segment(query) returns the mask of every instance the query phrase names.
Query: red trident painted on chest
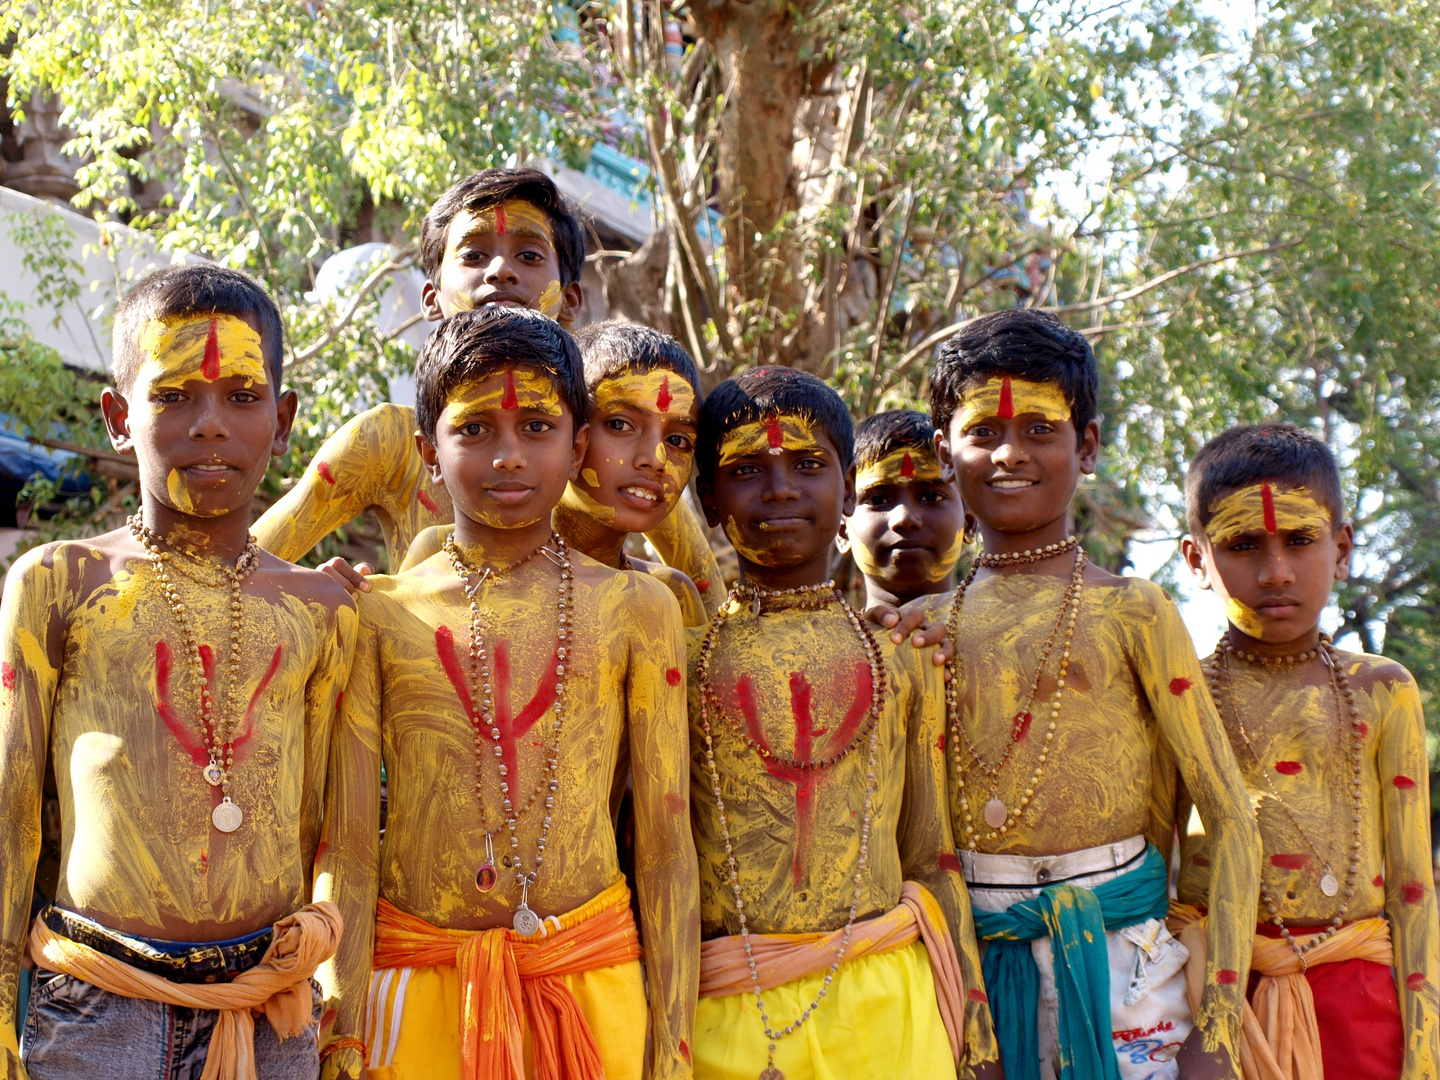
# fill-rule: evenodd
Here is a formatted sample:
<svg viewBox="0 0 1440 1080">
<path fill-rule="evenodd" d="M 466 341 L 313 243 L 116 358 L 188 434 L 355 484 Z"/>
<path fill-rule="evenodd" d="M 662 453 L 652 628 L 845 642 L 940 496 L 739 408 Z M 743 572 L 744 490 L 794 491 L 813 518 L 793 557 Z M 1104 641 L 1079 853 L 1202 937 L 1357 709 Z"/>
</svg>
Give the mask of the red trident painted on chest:
<svg viewBox="0 0 1440 1080">
<path fill-rule="evenodd" d="M 793 752 L 788 756 L 794 761 L 815 762 L 817 741 L 829 734 L 824 750 L 844 748 L 850 742 L 868 713 L 874 687 L 869 664 L 862 661 L 854 665 L 855 686 L 854 697 L 846 715 L 833 733 L 816 723 L 813 713 L 813 688 L 804 672 L 791 672 L 789 678 L 790 706 L 795 735 Z M 798 768 L 770 757 L 761 757 L 766 771 L 775 780 L 793 785 L 795 791 L 796 827 L 791 870 L 793 885 L 801 884 L 813 836 L 816 789 L 823 775 L 822 770 Z M 762 725 L 750 675 L 742 675 L 736 680 L 735 689 L 737 701 L 750 739 L 768 752 L 773 752 Z"/>
<path fill-rule="evenodd" d="M 209 762 L 211 750 L 209 743 L 212 734 L 207 725 L 202 733 L 182 720 L 173 702 L 171 692 L 172 654 L 168 644 L 162 639 L 155 644 L 157 710 L 165 725 L 182 749 L 196 765 L 204 766 Z M 238 762 L 242 749 L 253 736 L 253 719 L 256 706 L 276 674 L 282 658 L 283 646 L 277 645 L 268 666 L 252 694 L 243 717 L 233 729 L 231 744 Z M 199 651 L 202 670 L 214 696 L 215 690 L 215 664 L 213 651 L 209 645 L 200 645 Z"/>
<path fill-rule="evenodd" d="M 673 400 L 670 390 L 669 376 L 662 376 L 662 382 L 655 402 L 657 410 L 663 413 L 668 412 L 669 407 Z"/>
<path fill-rule="evenodd" d="M 218 343 L 217 328 L 217 320 L 212 318 L 209 322 L 208 332 L 202 365 L 202 375 L 207 379 L 213 381 L 220 377 L 221 369 L 221 356 Z"/>
<path fill-rule="evenodd" d="M 492 665 L 495 701 L 489 725 L 500 731 L 501 761 L 504 765 L 516 807 L 520 808 L 518 773 L 519 742 L 555 702 L 558 679 L 556 672 L 559 660 L 553 651 L 534 695 L 518 713 L 513 712 L 510 701 L 511 671 L 506 641 L 496 641 L 492 650 Z M 477 710 L 450 629 L 443 626 L 437 629 L 435 635 L 437 656 L 467 716 L 473 724 L 480 726 L 486 739 L 491 739 L 489 728 Z"/>
<path fill-rule="evenodd" d="M 1268 534 L 1273 535 L 1277 534 L 1277 523 L 1273 492 L 1270 482 L 1266 481 L 1261 484 L 1262 511 L 1264 528 Z"/>
</svg>

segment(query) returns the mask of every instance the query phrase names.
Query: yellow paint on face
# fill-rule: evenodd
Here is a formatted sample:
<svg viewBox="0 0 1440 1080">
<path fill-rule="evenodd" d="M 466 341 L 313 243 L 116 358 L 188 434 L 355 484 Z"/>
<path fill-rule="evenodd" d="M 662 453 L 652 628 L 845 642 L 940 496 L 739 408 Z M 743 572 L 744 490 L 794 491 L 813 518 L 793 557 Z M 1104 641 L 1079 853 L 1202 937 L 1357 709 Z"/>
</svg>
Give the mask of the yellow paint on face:
<svg viewBox="0 0 1440 1080">
<path fill-rule="evenodd" d="M 612 507 L 600 502 L 581 487 L 572 482 L 568 484 L 561 500 L 561 505 L 567 509 L 607 524 L 613 523 L 617 511 Z M 584 470 L 593 476 L 593 470 Z"/>
<path fill-rule="evenodd" d="M 556 387 L 546 376 L 531 368 L 512 367 L 493 374 L 482 380 L 462 384 L 450 393 L 444 415 L 445 422 L 454 427 L 461 427 L 479 414 L 495 411 L 530 411 L 556 417 L 564 415 Z"/>
<path fill-rule="evenodd" d="M 653 369 L 648 371 L 611 376 L 602 380 L 594 389 L 598 408 L 603 412 L 626 408 L 641 412 L 650 412 L 673 416 L 689 416 L 695 404 L 695 392 L 690 383 L 676 373 L 662 369 Z"/>
<path fill-rule="evenodd" d="M 777 455 L 787 451 L 799 452 L 823 450 L 808 419 L 792 413 L 784 413 L 738 426 L 725 435 L 720 446 L 720 466 L 727 466 L 742 457 L 765 453 Z"/>
<path fill-rule="evenodd" d="M 143 361 L 137 378 L 153 387 L 181 388 L 185 382 L 200 379 L 209 381 L 237 377 L 245 379 L 247 386 L 268 383 L 260 335 L 245 321 L 232 315 L 192 316 L 150 320 L 141 332 L 139 343 Z"/>
<path fill-rule="evenodd" d="M 447 260 L 454 261 L 467 242 L 478 236 L 497 236 L 516 234 L 542 241 L 553 249 L 554 245 L 553 229 L 549 217 L 539 208 L 525 200 L 511 200 L 502 204 L 477 211 L 466 210 L 460 213 L 451 227 L 451 236 L 455 237 L 447 253 Z"/>
<path fill-rule="evenodd" d="M 451 314 L 472 310 L 476 307 L 473 300 L 467 293 L 461 292 L 456 292 L 450 299 Z"/>
<path fill-rule="evenodd" d="M 535 302 L 535 309 L 550 318 L 558 316 L 563 304 L 563 292 L 561 284 L 558 280 L 552 280 L 547 285 Z"/>
<path fill-rule="evenodd" d="M 932 452 L 911 448 L 901 448 L 891 452 L 861 469 L 857 477 L 857 496 L 862 497 L 869 488 L 885 484 L 936 483 L 943 482 L 944 478 L 939 460 Z"/>
<path fill-rule="evenodd" d="M 1280 531 L 1312 531 L 1318 534 L 1333 527 L 1330 511 L 1305 487 L 1281 488 L 1267 481 L 1236 490 L 1217 500 L 1210 507 L 1211 517 L 1204 530 L 1213 545 L 1224 544 L 1244 535 L 1274 534 Z"/>
<path fill-rule="evenodd" d="M 586 467 L 581 469 L 581 474 L 584 484 L 592 488 L 599 487 L 599 481 L 598 476 L 593 468 Z"/>
<path fill-rule="evenodd" d="M 179 470 L 171 469 L 167 476 L 167 493 L 174 508 L 185 514 L 192 516 L 217 516 L 225 512 L 223 508 L 214 510 L 207 514 L 197 509 L 194 499 L 186 484 L 183 476 Z"/>
<path fill-rule="evenodd" d="M 939 559 L 929 575 L 929 581 L 939 581 L 951 574 L 959 560 L 964 548 L 964 539 L 963 532 L 957 531 L 951 545 Z"/>
<path fill-rule="evenodd" d="M 981 421 L 992 418 L 1009 419 L 1016 416 L 1035 414 L 1053 422 L 1069 421 L 1072 416 L 1071 406 L 1056 382 L 1036 382 L 1010 376 L 994 376 L 977 388 L 966 392 L 962 398 L 958 412 L 962 431 L 966 431 Z"/>
<path fill-rule="evenodd" d="M 1232 596 L 1225 599 L 1225 608 L 1227 620 L 1247 635 L 1258 639 L 1263 637 L 1265 626 L 1264 620 L 1254 609 Z"/>
</svg>

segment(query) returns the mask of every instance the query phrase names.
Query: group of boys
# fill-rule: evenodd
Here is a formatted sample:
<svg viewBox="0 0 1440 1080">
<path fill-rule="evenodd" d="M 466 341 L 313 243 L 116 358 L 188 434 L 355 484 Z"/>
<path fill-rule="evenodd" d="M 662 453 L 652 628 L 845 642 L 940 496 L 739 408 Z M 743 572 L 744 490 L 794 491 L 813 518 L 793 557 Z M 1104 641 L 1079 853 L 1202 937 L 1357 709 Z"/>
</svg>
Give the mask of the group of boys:
<svg viewBox="0 0 1440 1080">
<path fill-rule="evenodd" d="M 1017 309 L 975 321 L 943 347 L 929 377 L 931 414 L 886 412 L 854 426 L 842 398 L 817 377 L 781 367 L 748 370 L 703 393 L 694 362 L 672 339 L 647 328 L 604 322 L 573 335 L 584 234 L 548 177 L 528 170 L 484 170 L 457 184 L 432 206 L 421 235 L 431 333 L 417 360 L 415 409 L 384 405 L 347 422 L 251 533 L 250 504 L 272 454 L 283 453 L 298 403 L 282 386 L 281 327 L 274 303 L 244 275 L 201 264 L 156 273 L 127 292 L 115 315 L 113 383 L 101 403 L 115 447 L 139 463 L 141 502 L 125 530 L 31 550 L 10 569 L 0 613 L 0 1055 L 3 1076 L 566 1080 L 1008 1076 L 1013 1080 L 1417 1078 L 1440 1074 L 1440 937 L 1430 860 L 1427 756 L 1417 685 L 1396 663 L 1337 649 L 1318 627 L 1354 546 L 1335 461 L 1323 443 L 1285 422 L 1230 430 L 1208 443 L 1188 471 L 1186 560 L 1227 605 L 1228 630 L 1203 663 L 1163 589 L 1093 567 L 1071 529 L 1074 493 L 1099 456 L 1098 367 L 1086 339 L 1045 314 Z M 394 576 L 288 563 L 367 508 L 379 515 Z M 53 897 L 32 899 L 46 793 L 60 808 L 61 866 Z M 741 577 L 726 596 L 705 531 L 682 495 L 692 479 L 704 517 L 734 545 Z M 838 542 L 865 578 L 867 612 L 854 610 L 829 575 Z M 976 535 L 981 545 L 958 589 L 954 569 Z M 663 561 L 626 554 L 640 532 Z"/>
</svg>

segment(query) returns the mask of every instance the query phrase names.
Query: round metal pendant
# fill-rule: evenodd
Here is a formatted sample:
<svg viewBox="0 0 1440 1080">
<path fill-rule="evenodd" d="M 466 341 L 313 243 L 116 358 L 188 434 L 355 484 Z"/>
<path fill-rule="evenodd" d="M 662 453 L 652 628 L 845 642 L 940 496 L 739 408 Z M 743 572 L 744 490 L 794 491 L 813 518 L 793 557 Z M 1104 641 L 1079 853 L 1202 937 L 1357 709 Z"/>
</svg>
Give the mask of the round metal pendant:
<svg viewBox="0 0 1440 1080">
<path fill-rule="evenodd" d="M 1339 882 L 1332 873 L 1328 872 L 1322 876 L 1320 883 L 1320 889 L 1325 896 L 1329 897 L 1333 897 L 1337 895 L 1339 891 Z"/>
<path fill-rule="evenodd" d="M 475 883 L 478 890 L 482 893 L 490 893 L 495 887 L 498 880 L 498 873 L 493 863 L 487 862 L 478 868 L 475 877 Z"/>
<path fill-rule="evenodd" d="M 530 909 L 523 905 L 514 912 L 512 924 L 515 931 L 525 938 L 533 936 L 541 929 L 541 919 Z"/>
<path fill-rule="evenodd" d="M 986 822 L 992 829 L 998 829 L 1006 824 L 1009 815 L 1005 803 L 997 798 L 993 798 L 984 805 L 983 815 Z"/>
<path fill-rule="evenodd" d="M 224 776 L 223 770 L 216 762 L 212 761 L 203 769 L 203 775 L 206 781 L 212 786 L 218 787 L 222 784 Z"/>
<path fill-rule="evenodd" d="M 215 828 L 224 833 L 232 833 L 239 828 L 243 820 L 243 814 L 240 808 L 227 797 L 213 809 L 211 817 Z"/>
<path fill-rule="evenodd" d="M 784 1074 L 772 1065 L 766 1068 L 760 1075 L 759 1080 L 784 1080 Z"/>
</svg>

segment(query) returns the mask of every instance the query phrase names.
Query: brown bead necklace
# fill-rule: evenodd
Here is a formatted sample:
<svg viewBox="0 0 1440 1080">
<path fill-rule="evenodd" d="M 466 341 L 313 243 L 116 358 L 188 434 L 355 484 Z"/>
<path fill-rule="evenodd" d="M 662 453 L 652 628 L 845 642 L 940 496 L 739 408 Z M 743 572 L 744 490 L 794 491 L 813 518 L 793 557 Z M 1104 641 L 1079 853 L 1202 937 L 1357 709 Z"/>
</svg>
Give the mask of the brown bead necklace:
<svg viewBox="0 0 1440 1080">
<path fill-rule="evenodd" d="M 492 741 L 516 881 L 522 895 L 512 918 L 512 927 L 525 938 L 541 932 L 543 922 L 528 905 L 528 890 L 538 877 L 549 835 L 558 784 L 558 763 L 565 713 L 569 627 L 573 614 L 573 569 L 564 539 L 553 533 L 548 543 L 542 544 L 520 560 L 498 569 L 487 565 L 483 571 L 468 565 L 451 535 L 442 546 L 469 599 L 469 685 L 475 711 L 471 718 L 474 734 L 476 777 L 474 789 L 480 809 L 481 824 L 485 831 L 486 855 L 475 876 L 476 888 L 488 894 L 498 882 L 491 826 L 482 788 L 486 736 Z M 494 718 L 494 686 L 478 597 L 480 586 L 512 572 L 542 553 L 561 570 L 557 595 L 556 668 L 556 693 L 546 765 L 524 806 L 517 812 L 511 796 L 511 779 L 503 762 L 502 733 Z M 543 789 L 544 809 L 532 870 L 524 871 L 517 828 L 519 820 L 534 804 Z"/>
<path fill-rule="evenodd" d="M 960 749 L 963 743 L 973 764 L 985 775 L 990 796 L 981 813 L 991 830 L 986 839 L 998 839 L 1025 814 L 1044 773 L 1059 718 L 1088 556 L 1074 535 L 1064 542 L 1022 552 L 996 555 L 979 555 L 956 592 L 946 626 L 952 641 L 958 641 L 959 621 L 965 593 L 981 566 L 995 568 L 1045 560 L 1073 549 L 1076 553 L 1074 567 L 1053 628 L 1045 642 L 1026 699 L 1012 720 L 1010 738 L 998 763 L 986 763 L 960 721 L 956 672 L 946 684 L 945 691 L 951 731 L 952 759 L 964 823 L 964 845 L 974 851 L 977 837 Z M 1031 725 L 1033 707 L 1041 679 L 1063 628 L 1064 636 L 1055 692 L 1051 696 L 1049 721 L 1039 758 L 1017 804 L 1012 809 L 999 796 L 999 779 Z"/>
<path fill-rule="evenodd" d="M 696 668 L 705 751 L 732 891 L 754 994 L 768 1043 L 767 1063 L 758 1080 L 784 1080 L 784 1075 L 773 1062 L 779 1040 L 803 1026 L 826 996 L 848 948 L 863 893 L 863 882 L 868 866 L 868 845 L 873 819 L 879 720 L 887 678 L 883 659 L 873 635 L 831 580 L 820 585 L 776 590 L 737 584 L 712 621 L 701 644 Z M 727 821 L 709 714 L 712 703 L 710 664 L 721 630 L 729 618 L 730 609 L 748 598 L 752 612 L 758 618 L 764 600 L 785 599 L 791 607 L 820 608 L 837 601 L 859 638 L 869 662 L 872 676 L 872 700 L 868 722 L 869 755 L 858 861 L 854 879 L 855 889 L 844 930 L 833 961 L 816 996 L 795 1021 L 778 1030 L 773 1029 L 763 1000 L 756 963 L 751 945 L 737 865 Z M 863 732 L 844 750 L 821 763 L 806 762 L 770 754 L 757 745 L 737 722 L 726 721 L 756 753 L 796 768 L 827 768 L 848 754 L 863 737 Z"/>
<path fill-rule="evenodd" d="M 223 799 L 212 809 L 211 822 L 219 832 L 230 833 L 240 828 L 244 815 L 229 791 L 234 760 L 233 738 L 241 712 L 239 701 L 243 607 L 240 583 L 259 565 L 259 549 L 253 535 L 247 537 L 247 543 L 232 568 L 179 552 L 181 560 L 173 559 L 175 553 L 162 547 L 162 539 L 144 525 L 142 509 L 128 518 L 129 531 L 148 553 L 153 571 L 184 638 L 186 663 L 199 687 L 201 720 L 210 758 L 201 773 L 209 785 L 221 788 Z M 201 583 L 213 587 L 225 584 L 229 592 L 230 633 L 224 710 L 217 716 L 211 682 L 205 671 L 198 631 L 170 573 L 172 567 Z M 219 580 L 205 572 L 219 570 Z"/>
</svg>

